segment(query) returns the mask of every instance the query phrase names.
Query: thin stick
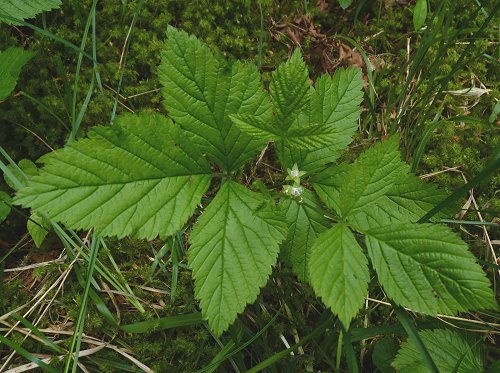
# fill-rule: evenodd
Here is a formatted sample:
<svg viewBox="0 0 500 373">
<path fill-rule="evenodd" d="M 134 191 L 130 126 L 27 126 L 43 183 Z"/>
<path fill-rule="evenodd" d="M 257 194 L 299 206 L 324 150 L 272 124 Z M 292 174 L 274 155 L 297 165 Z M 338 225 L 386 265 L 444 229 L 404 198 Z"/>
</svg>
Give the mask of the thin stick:
<svg viewBox="0 0 500 373">
<path fill-rule="evenodd" d="M 65 255 L 64 257 L 55 259 L 54 260 L 38 263 L 33 264 L 21 267 L 10 268 L 4 269 L 4 272 L 15 272 L 28 270 L 37 268 L 47 266 L 54 263 L 60 263 L 65 261 L 67 257 Z"/>
</svg>

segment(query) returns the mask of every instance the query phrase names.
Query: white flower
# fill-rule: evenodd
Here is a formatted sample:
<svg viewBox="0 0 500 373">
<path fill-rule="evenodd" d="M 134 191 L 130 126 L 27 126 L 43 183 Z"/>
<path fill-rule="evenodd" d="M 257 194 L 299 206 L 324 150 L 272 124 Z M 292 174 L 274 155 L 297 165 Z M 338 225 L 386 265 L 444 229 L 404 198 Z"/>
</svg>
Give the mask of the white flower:
<svg viewBox="0 0 500 373">
<path fill-rule="evenodd" d="M 290 180 L 294 181 L 295 184 L 300 184 L 300 178 L 307 172 L 301 171 L 299 170 L 297 164 L 295 163 L 292 168 L 293 169 L 287 169 L 288 176 L 284 179 L 286 180 Z"/>
<path fill-rule="evenodd" d="M 302 186 L 298 186 L 284 185 L 283 190 L 284 188 L 284 193 L 293 197 L 300 197 L 303 192 L 303 188 Z"/>
<path fill-rule="evenodd" d="M 297 197 L 301 195 L 303 191 L 303 189 L 300 185 L 299 187 L 292 187 L 291 190 L 291 194 L 293 197 Z"/>
</svg>

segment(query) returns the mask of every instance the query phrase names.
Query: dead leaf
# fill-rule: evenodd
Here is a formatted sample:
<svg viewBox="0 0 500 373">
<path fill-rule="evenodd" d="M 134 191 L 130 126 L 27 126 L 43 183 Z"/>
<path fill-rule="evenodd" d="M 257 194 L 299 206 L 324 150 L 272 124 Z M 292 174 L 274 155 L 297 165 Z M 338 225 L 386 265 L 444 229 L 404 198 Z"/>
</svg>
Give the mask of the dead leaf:
<svg viewBox="0 0 500 373">
<path fill-rule="evenodd" d="M 365 68 L 365 64 L 361 55 L 358 51 L 353 49 L 347 45 L 343 44 L 340 44 L 339 49 L 339 60 L 343 65 L 348 66 L 356 66 L 361 68 Z"/>
</svg>

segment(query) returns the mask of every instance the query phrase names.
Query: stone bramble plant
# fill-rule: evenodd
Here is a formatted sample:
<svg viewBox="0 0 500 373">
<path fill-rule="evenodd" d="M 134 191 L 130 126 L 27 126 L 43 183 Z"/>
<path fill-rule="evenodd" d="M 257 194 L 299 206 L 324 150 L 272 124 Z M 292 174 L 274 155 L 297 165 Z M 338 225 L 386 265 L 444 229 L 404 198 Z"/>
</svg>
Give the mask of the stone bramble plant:
<svg viewBox="0 0 500 373">
<path fill-rule="evenodd" d="M 189 235 L 188 261 L 195 283 L 195 296 L 200 302 L 203 315 L 217 336 L 225 331 L 265 285 L 279 254 L 290 263 L 299 279 L 310 284 L 315 292 L 347 328 L 364 303 L 370 278 L 369 260 L 386 295 L 395 303 L 429 315 L 493 308 L 498 306 L 485 274 L 464 242 L 447 227 L 434 223 L 416 224 L 419 219 L 446 197 L 444 193 L 410 173 L 409 168 L 400 158 L 397 138 L 393 136 L 367 150 L 352 164 L 335 162 L 356 131 L 363 86 L 359 69 L 339 69 L 333 76 L 323 75 L 311 86 L 306 67 L 298 50 L 273 73 L 268 94 L 263 88 L 257 68 L 250 64 L 224 60 L 195 38 L 169 27 L 159 72 L 167 117 L 156 113 L 120 116 L 112 126 L 99 126 L 92 129 L 88 136 L 42 158 L 43 168 L 17 193 L 14 202 L 73 229 L 93 229 L 101 236 L 129 236 L 148 239 L 170 237 L 185 226 L 211 185 L 219 186 L 215 196 L 195 222 Z M 268 142 L 273 142 L 276 159 L 286 171 L 279 183 L 255 191 L 239 182 L 238 171 L 259 154 Z"/>
</svg>

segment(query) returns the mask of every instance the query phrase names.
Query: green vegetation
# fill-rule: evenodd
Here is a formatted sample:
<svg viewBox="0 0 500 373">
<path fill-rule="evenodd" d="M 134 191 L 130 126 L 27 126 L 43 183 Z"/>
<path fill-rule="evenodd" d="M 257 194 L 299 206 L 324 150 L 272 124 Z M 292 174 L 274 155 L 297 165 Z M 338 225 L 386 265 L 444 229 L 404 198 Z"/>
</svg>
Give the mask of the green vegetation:
<svg viewBox="0 0 500 373">
<path fill-rule="evenodd" d="M 0 75 L 10 82 L 0 102 L 0 168 L 5 180 L 0 189 L 0 244 L 0 370 L 34 362 L 43 370 L 108 372 L 281 371 L 492 371 L 500 353 L 492 341 L 499 331 L 499 316 L 484 273 L 498 295 L 498 211 L 499 160 L 498 111 L 498 8 L 494 1 L 349 1 L 330 2 L 210 1 L 47 1 L 41 8 L 14 14 L 0 6 Z M 150 199 L 162 209 L 158 220 L 143 224 L 141 212 L 116 220 L 102 199 L 87 219 L 74 200 L 61 198 L 43 208 L 36 196 L 60 174 L 70 179 L 84 166 L 103 179 L 123 177 L 97 165 L 99 155 L 120 162 L 127 161 L 98 139 L 125 140 L 148 133 L 169 154 L 192 173 L 164 179 L 169 186 Z M 178 76 L 196 57 L 188 54 L 175 61 L 165 33 L 170 25 L 195 36 L 217 55 L 210 68 L 220 67 L 220 84 L 232 89 L 226 74 L 229 66 L 258 91 L 271 93 L 272 108 L 256 104 L 246 115 L 224 112 L 224 142 L 198 128 L 176 104 L 185 95 L 174 91 Z M 203 265 L 219 247 L 208 239 L 222 234 L 221 226 L 230 228 L 229 242 L 236 248 L 243 245 L 240 225 L 266 236 L 261 246 L 255 237 L 243 244 L 261 257 L 253 268 L 226 266 L 232 278 L 247 282 L 226 293 L 225 303 L 218 303 L 212 285 L 218 274 L 204 272 Z M 329 85 L 352 82 L 347 116 L 332 117 L 332 124 L 345 129 L 335 132 L 301 116 L 306 132 L 292 126 L 295 118 L 335 102 Z M 354 190 L 379 169 L 385 170 L 380 185 L 365 184 L 381 195 L 375 202 Z M 236 132 L 249 139 L 244 151 L 225 153 L 223 148 Z M 463 192 L 436 212 L 428 224 L 413 224 L 457 189 Z M 31 160 L 69 144 L 58 156 L 46 156 L 47 163 L 40 177 Z M 47 217 L 11 204 L 17 190 Z M 174 183 L 182 196 L 173 200 L 186 205 L 182 216 L 172 219 L 172 190 Z M 299 105 L 295 113 L 286 105 L 305 92 L 321 104 Z M 17 50 L 21 59 L 9 73 L 2 63 L 2 56 Z M 226 225 L 217 225 L 223 210 L 234 211 Z M 451 250 L 446 256 L 437 255 L 435 241 L 448 241 L 440 250 Z M 121 237 L 101 239 L 84 229 L 94 227 L 101 234 Z M 408 260 L 394 261 L 388 252 L 409 254 Z M 432 316 L 436 311 L 447 314 L 467 310 L 454 318 Z M 254 211 L 259 211 L 260 221 L 244 222 Z M 158 130 L 172 125 L 171 118 L 184 130 Z M 203 110 L 187 99 L 182 105 L 193 110 Z M 148 188 L 139 182 L 133 189 L 139 195 Z M 218 314 L 215 307 L 223 305 L 232 312 Z M 416 239 L 402 245 L 404 233 Z M 278 130 L 289 119 L 291 131 Z M 159 163 L 160 169 L 172 170 L 167 161 Z M 474 189 L 459 188 L 473 179 Z M 278 243 L 282 242 L 279 261 L 275 264 Z M 70 358 L 68 350 L 81 354 L 79 359 Z M 449 223 L 451 229 L 435 224 L 440 220 Z M 81 150 L 96 161 L 76 155 Z M 357 260 L 333 260 L 348 255 Z M 407 171 L 424 176 L 424 183 Z M 395 161 L 385 164 L 383 153 Z M 149 169 L 136 165 L 146 177 Z M 136 210 L 148 213 L 150 204 Z M 390 205 L 405 193 L 408 198 Z M 326 162 L 337 162 L 325 171 Z M 391 230 L 379 223 L 388 220 Z M 279 211 L 273 205 L 280 196 Z M 98 219 L 109 213 L 107 222 Z"/>
</svg>

